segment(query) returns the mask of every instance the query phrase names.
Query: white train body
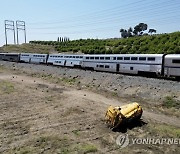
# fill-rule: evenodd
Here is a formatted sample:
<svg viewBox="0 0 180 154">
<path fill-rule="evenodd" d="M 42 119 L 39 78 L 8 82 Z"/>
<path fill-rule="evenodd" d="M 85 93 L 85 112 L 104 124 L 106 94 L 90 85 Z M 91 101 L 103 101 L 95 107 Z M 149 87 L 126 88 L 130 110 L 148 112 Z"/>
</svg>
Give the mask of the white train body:
<svg viewBox="0 0 180 154">
<path fill-rule="evenodd" d="M 83 55 L 75 55 L 59 54 L 50 54 L 47 62 L 49 64 L 57 65 L 61 66 L 76 67 L 80 67 L 83 59 Z"/>
<path fill-rule="evenodd" d="M 116 72 L 124 73 L 137 74 L 140 72 L 147 72 L 151 73 L 160 74 L 162 65 L 163 54 L 111 54 L 107 55 L 85 55 L 83 60 L 82 67 L 84 68 L 88 68 L 101 71 Z"/>
<path fill-rule="evenodd" d="M 172 55 L 167 55 L 165 56 L 164 69 L 164 75 L 168 77 L 180 77 L 180 54 L 170 54 Z"/>
<path fill-rule="evenodd" d="M 98 71 L 114 72 L 118 73 L 139 74 L 141 75 L 146 74 L 150 74 L 159 75 L 167 77 L 173 77 L 180 78 L 180 54 L 125 54 L 110 54 L 92 55 L 60 54 L 46 54 L 24 53 L 20 53 L 22 54 L 14 53 L 0 53 L 0 60 L 27 62 L 28 63 L 39 63 L 50 64 L 60 66 L 77 67 L 81 67 L 85 69 L 90 69 Z"/>
<path fill-rule="evenodd" d="M 48 54 L 37 54 L 27 53 L 23 53 L 21 54 L 20 55 L 20 60 L 21 62 L 34 63 L 47 63 Z"/>
</svg>

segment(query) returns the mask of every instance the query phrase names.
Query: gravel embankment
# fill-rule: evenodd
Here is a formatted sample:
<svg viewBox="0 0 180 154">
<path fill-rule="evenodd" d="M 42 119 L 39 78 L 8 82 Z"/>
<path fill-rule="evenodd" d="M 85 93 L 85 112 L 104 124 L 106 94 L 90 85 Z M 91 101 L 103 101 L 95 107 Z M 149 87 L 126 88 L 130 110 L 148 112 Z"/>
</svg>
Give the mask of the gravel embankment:
<svg viewBox="0 0 180 154">
<path fill-rule="evenodd" d="M 135 98 L 139 98 L 147 101 L 152 103 L 153 104 L 157 104 L 163 100 L 165 96 L 170 96 L 180 100 L 180 82 L 176 81 L 160 79 L 153 78 L 149 78 L 137 76 L 131 76 L 119 74 L 107 73 L 103 72 L 87 71 L 79 69 L 66 68 L 42 65 L 31 64 L 19 63 L 15 63 L 3 61 L 0 61 L 0 65 L 2 65 L 6 67 L 21 70 L 30 73 L 40 73 L 51 74 L 60 77 L 76 79 L 80 84 L 80 85 L 90 87 L 95 87 L 99 90 L 105 90 L 113 92 L 115 96 L 116 95 L 123 97 Z"/>
</svg>

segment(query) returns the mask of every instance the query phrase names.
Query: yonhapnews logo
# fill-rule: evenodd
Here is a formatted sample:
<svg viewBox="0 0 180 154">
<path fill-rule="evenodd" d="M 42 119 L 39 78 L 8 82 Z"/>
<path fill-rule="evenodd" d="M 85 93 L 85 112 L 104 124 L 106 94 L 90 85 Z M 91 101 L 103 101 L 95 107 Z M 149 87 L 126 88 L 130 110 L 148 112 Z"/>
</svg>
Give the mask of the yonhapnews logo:
<svg viewBox="0 0 180 154">
<path fill-rule="evenodd" d="M 180 145 L 180 138 L 155 138 L 151 137 L 141 138 L 131 138 L 131 141 L 129 138 L 128 134 L 123 134 L 119 135 L 116 139 L 116 144 L 122 148 L 127 147 L 130 143 L 131 145 L 134 144 L 143 144 L 156 145 L 160 144 L 159 145 L 165 144 L 170 145 Z"/>
</svg>

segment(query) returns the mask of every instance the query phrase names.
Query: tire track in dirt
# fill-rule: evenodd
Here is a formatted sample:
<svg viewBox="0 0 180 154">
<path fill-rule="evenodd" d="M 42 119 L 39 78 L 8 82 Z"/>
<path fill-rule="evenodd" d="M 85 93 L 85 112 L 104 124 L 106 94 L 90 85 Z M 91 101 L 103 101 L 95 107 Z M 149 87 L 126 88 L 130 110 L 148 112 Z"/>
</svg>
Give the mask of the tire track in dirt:
<svg viewBox="0 0 180 154">
<path fill-rule="evenodd" d="M 64 94 L 68 95 L 73 98 L 80 99 L 89 100 L 87 101 L 93 102 L 97 105 L 98 103 L 98 109 L 92 106 L 92 110 L 93 109 L 104 114 L 106 110 L 109 105 L 121 105 L 126 104 L 122 102 L 124 101 L 125 102 L 126 100 L 119 101 L 119 100 L 107 98 L 104 96 L 90 91 L 84 90 L 78 90 L 71 88 L 65 88 L 69 90 L 67 90 L 63 92 Z M 37 78 L 30 77 L 26 76 L 14 75 L 1 75 L 0 78 L 2 80 L 10 80 L 14 82 L 22 82 L 23 79 L 23 84 L 27 84 L 27 85 L 31 84 L 35 85 L 40 84 L 47 85 L 47 86 L 52 88 L 54 87 L 58 88 L 62 88 L 62 87 L 55 84 L 50 83 L 41 79 Z M 160 114 L 159 114 L 145 110 L 143 113 L 143 117 L 149 119 L 150 119 L 159 123 L 164 123 L 166 124 L 175 126 L 180 127 L 180 120 L 176 117 L 170 117 L 166 115 Z M 17 76 L 15 77 L 12 80 L 12 76 Z M 143 107 L 143 104 L 142 105 Z"/>
</svg>

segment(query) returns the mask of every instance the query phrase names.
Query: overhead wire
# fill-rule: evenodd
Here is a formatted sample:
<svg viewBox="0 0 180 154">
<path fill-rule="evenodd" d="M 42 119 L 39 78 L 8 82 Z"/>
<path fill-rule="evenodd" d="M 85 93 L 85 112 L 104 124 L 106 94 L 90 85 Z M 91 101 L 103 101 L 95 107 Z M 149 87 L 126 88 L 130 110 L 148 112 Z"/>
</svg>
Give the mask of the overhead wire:
<svg viewBox="0 0 180 154">
<path fill-rule="evenodd" d="M 123 16 L 123 18 L 121 18 L 121 20 L 126 18 L 126 16 L 122 15 L 120 16 L 115 17 L 117 18 L 112 18 L 112 20 L 110 16 L 110 18 L 105 17 L 107 18 L 104 20 L 100 19 L 99 21 L 89 22 L 79 24 L 75 25 L 71 25 L 71 28 L 74 27 L 87 26 L 94 25 L 102 23 L 104 23 L 112 21 L 116 19 L 118 20 L 119 17 Z M 63 28 L 68 28 L 67 25 L 66 26 L 62 26 L 50 27 L 42 27 L 30 28 L 33 29 L 54 29 L 58 28 L 56 29 Z M 166 14 L 169 13 L 175 13 L 175 11 L 173 10 L 167 10 L 166 8 Z M 142 13 L 143 10 L 136 12 L 138 14 L 133 14 L 133 16 L 131 16 L 129 17 L 132 18 L 134 16 L 134 17 L 140 13 Z M 152 15 L 155 15 L 157 18 L 157 14 L 159 16 L 161 15 L 158 13 L 162 13 L 162 10 L 161 12 L 157 11 Z M 179 7 L 178 5 L 177 7 Z M 171 12 L 168 12 L 169 11 Z"/>
<path fill-rule="evenodd" d="M 148 5 L 147 3 L 146 5 L 148 5 L 148 8 L 145 8 L 144 5 L 142 7 L 138 7 L 142 5 L 138 5 L 138 6 L 133 6 L 134 9 L 135 7 L 138 8 L 138 10 L 139 12 L 147 11 L 147 10 L 155 10 L 156 9 L 164 8 L 165 9 L 164 6 L 161 6 L 161 4 L 163 4 L 163 2 L 162 3 L 156 3 L 155 4 L 153 3 L 153 5 Z M 102 14 L 102 17 L 106 19 L 108 15 L 110 19 L 112 16 L 111 15 L 117 15 L 120 16 L 120 13 L 121 13 L 121 16 L 124 16 L 124 15 L 130 15 L 132 13 L 129 11 L 131 8 L 128 8 L 127 10 L 118 10 L 118 12 L 116 11 L 115 14 L 111 14 L 109 12 L 106 12 L 106 14 Z M 46 23 L 46 26 L 47 24 L 61 24 L 65 22 L 66 23 L 69 22 L 69 19 L 66 19 L 64 22 L 60 21 L 60 22 L 50 22 L 50 23 Z M 173 0 L 171 0 L 166 2 L 166 5 L 169 7 L 169 6 L 172 6 L 173 5 L 177 6 L 177 4 L 176 3 L 172 3 L 173 2 Z M 92 18 L 94 20 L 95 17 L 97 17 L 98 19 L 102 19 L 102 18 L 100 18 L 101 17 L 96 14 L 92 16 Z M 74 19 L 74 21 L 78 22 L 77 21 L 78 19 L 82 21 L 82 18 L 74 17 L 73 19 Z M 87 15 L 87 16 L 85 16 L 85 19 L 90 20 L 91 16 L 89 16 Z M 151 8 L 153 6 L 155 7 L 156 6 L 156 8 L 153 8 L 153 9 Z M 168 3 L 167 2 L 169 2 L 172 3 L 171 5 Z M 70 22 L 72 23 L 72 18 Z M 119 12 L 119 11 L 122 11 L 122 12 Z M 149 4 L 151 4 L 150 2 Z M 170 9 L 172 9 L 171 7 Z M 113 9 L 112 11 L 114 11 Z M 44 23 L 43 23 L 44 26 Z M 138 12 L 136 11 L 136 12 Z M 125 13 L 127 13 L 125 14 Z M 85 21 L 83 20 L 83 21 Z M 158 6 L 158 7 L 157 7 Z M 123 8 L 124 8 L 124 7 Z M 130 14 L 129 13 L 130 13 Z M 38 23 L 37 23 L 38 24 Z"/>
<path fill-rule="evenodd" d="M 117 31 L 124 26 L 134 26 L 140 22 L 142 22 L 153 25 L 157 24 L 158 25 L 164 25 L 174 24 L 176 20 L 180 21 L 180 12 L 175 11 L 180 7 L 180 2 L 176 0 L 169 0 L 164 3 L 164 0 L 158 0 L 160 1 L 154 0 L 150 1 L 144 0 L 140 0 L 135 2 L 131 2 L 125 5 L 118 5 L 118 6 L 102 10 L 95 11 L 88 13 L 85 12 L 84 14 L 61 19 L 57 20 L 29 23 L 27 23 L 30 32 L 28 35 L 38 34 L 47 35 L 70 35 L 97 32 L 97 33 L 104 32 L 114 29 L 116 29 L 112 31 Z M 43 31 L 48 30 L 48 33 Z M 136 17 L 136 21 L 134 20 Z M 123 7 L 123 9 L 120 8 Z M 110 24 L 113 23 L 113 25 Z M 129 27 L 124 27 L 127 28 Z"/>
</svg>

